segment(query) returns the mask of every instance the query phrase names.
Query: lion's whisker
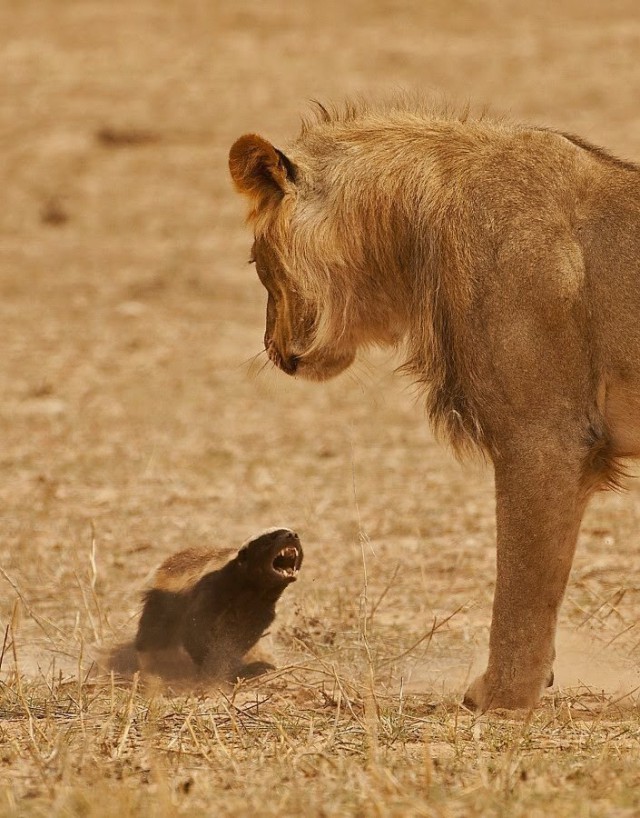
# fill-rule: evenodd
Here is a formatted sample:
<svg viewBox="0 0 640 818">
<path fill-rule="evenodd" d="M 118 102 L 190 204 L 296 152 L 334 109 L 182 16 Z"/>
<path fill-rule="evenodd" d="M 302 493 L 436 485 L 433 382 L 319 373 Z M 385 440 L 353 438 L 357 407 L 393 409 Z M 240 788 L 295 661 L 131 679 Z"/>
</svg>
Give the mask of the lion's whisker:
<svg viewBox="0 0 640 818">
<path fill-rule="evenodd" d="M 249 366 L 253 364 L 260 356 L 268 354 L 267 353 L 266 349 L 262 349 L 256 353 L 248 358 L 244 361 L 237 365 L 239 369 L 245 366 Z"/>
<path fill-rule="evenodd" d="M 276 368 L 271 360 L 267 358 L 262 364 L 258 370 L 256 374 L 256 377 L 260 376 L 269 366 L 270 364 L 272 368 Z"/>
<path fill-rule="evenodd" d="M 243 367 L 246 367 L 248 376 L 252 378 L 259 376 L 269 362 L 267 355 L 266 350 L 262 350 L 244 362 Z M 259 360 L 264 356 L 264 360 Z"/>
</svg>

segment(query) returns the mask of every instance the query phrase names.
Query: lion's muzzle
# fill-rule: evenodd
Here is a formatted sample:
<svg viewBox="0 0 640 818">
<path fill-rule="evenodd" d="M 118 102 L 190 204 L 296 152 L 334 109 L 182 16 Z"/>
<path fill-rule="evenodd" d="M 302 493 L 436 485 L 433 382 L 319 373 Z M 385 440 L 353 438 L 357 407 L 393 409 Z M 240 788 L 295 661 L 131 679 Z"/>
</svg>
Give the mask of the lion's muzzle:
<svg viewBox="0 0 640 818">
<path fill-rule="evenodd" d="M 273 339 L 269 339 L 265 338 L 265 349 L 270 360 L 280 369 L 287 374 L 294 375 L 298 369 L 299 357 L 295 355 L 284 356 L 278 349 Z"/>
</svg>

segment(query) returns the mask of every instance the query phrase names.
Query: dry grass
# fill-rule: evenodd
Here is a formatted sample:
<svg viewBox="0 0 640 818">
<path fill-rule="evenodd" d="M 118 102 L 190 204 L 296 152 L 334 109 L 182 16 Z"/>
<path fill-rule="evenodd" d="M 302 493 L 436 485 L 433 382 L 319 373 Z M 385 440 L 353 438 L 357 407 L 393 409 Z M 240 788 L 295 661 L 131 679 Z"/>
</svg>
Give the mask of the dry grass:
<svg viewBox="0 0 640 818">
<path fill-rule="evenodd" d="M 0 146 L 5 171 L 0 226 L 0 467 L 1 660 L 0 665 L 0 815 L 419 815 L 634 816 L 640 814 L 640 711 L 636 699 L 618 700 L 640 684 L 638 490 L 596 498 L 587 516 L 563 616 L 556 689 L 527 721 L 493 715 L 476 719 L 457 706 L 467 677 L 486 644 L 493 583 L 493 505 L 490 473 L 476 465 L 462 467 L 433 441 L 409 386 L 393 374 L 394 360 L 379 354 L 360 362 L 353 374 L 319 388 L 246 364 L 260 347 L 265 299 L 246 262 L 250 243 L 225 170 L 228 146 L 244 130 L 257 130 L 281 143 L 294 130 L 305 99 L 417 86 L 492 104 L 515 115 L 577 132 L 626 156 L 640 156 L 638 96 L 640 31 L 635 2 L 557 2 L 444 2 L 208 3 L 195 0 L 8 0 L 0 9 Z M 282 600 L 273 638 L 283 668 L 267 680 L 230 691 L 172 695 L 93 676 L 90 657 L 131 630 L 141 587 L 152 569 L 174 549 L 213 541 L 233 546 L 263 527 L 282 523 L 300 530 L 307 554 L 301 578 Z"/>
</svg>

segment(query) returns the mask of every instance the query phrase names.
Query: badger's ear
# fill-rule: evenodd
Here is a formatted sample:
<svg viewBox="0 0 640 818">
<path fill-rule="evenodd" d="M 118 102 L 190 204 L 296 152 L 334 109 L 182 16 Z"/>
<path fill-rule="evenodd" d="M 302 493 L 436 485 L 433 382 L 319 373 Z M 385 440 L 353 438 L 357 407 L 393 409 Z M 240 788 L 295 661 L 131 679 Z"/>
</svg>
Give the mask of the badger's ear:
<svg viewBox="0 0 640 818">
<path fill-rule="evenodd" d="M 238 191 L 247 195 L 256 201 L 281 198 L 296 178 L 296 170 L 294 165 L 285 155 L 266 140 L 256 134 L 248 134 L 239 138 L 231 148 L 229 156 L 229 167 L 232 178 Z"/>
</svg>

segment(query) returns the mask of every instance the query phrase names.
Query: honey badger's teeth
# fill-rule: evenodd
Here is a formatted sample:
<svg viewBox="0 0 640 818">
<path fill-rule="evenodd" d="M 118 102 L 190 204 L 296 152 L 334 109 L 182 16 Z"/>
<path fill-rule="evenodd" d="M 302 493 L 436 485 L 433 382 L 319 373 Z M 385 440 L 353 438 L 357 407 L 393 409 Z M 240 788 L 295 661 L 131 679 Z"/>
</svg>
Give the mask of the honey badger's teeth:
<svg viewBox="0 0 640 818">
<path fill-rule="evenodd" d="M 280 574 L 287 577 L 294 577 L 297 573 L 298 549 L 294 546 L 286 546 L 280 550 L 273 561 L 272 566 L 275 571 Z"/>
</svg>

